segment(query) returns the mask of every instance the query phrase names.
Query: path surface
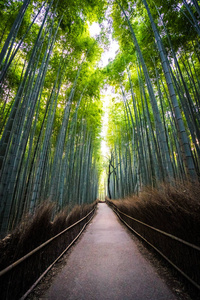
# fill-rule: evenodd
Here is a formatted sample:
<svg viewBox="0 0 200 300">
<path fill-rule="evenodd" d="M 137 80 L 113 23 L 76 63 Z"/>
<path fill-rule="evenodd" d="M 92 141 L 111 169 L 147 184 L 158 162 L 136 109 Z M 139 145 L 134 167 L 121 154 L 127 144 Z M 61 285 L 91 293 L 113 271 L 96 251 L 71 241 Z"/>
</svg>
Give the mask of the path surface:
<svg viewBox="0 0 200 300">
<path fill-rule="evenodd" d="M 175 300 L 176 298 L 155 272 L 154 268 L 150 264 L 140 253 L 132 238 L 120 223 L 111 209 L 105 204 L 99 204 L 97 214 L 78 243 L 75 246 L 67 261 L 66 265 L 54 280 L 52 285 L 42 299 L 77 300 L 167 300 Z"/>
</svg>

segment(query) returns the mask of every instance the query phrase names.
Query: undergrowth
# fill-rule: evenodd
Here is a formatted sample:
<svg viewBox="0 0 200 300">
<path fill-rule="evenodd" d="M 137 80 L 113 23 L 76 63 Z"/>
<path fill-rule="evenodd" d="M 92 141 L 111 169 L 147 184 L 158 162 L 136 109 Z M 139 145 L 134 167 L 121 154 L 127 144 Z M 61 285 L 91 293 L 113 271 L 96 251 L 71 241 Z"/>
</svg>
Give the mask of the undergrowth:
<svg viewBox="0 0 200 300">
<path fill-rule="evenodd" d="M 69 212 L 68 208 L 58 213 L 53 219 L 54 211 L 54 204 L 49 202 L 45 202 L 38 208 L 33 216 L 26 216 L 16 229 L 0 241 L 0 270 L 2 270 L 37 247 L 52 237 L 56 235 L 71 225 L 75 223 L 84 217 L 97 205 L 97 200 L 91 204 L 77 205 Z M 89 219 L 91 215 L 77 225 L 52 242 L 41 251 L 35 254 L 28 259 L 27 262 L 23 263 L 1 278 L 0 291 L 1 299 L 18 299 L 40 275 L 62 252 L 71 242 L 80 231 L 84 225 Z"/>
<path fill-rule="evenodd" d="M 113 200 L 107 199 L 107 203 L 112 206 L 114 206 L 124 213 L 134 218 L 147 224 L 195 245 L 200 247 L 200 237 L 199 233 L 200 227 L 200 183 L 182 182 L 175 182 L 172 184 L 160 184 L 159 188 L 146 187 L 138 195 L 133 195 L 123 199 Z M 149 228 L 121 214 L 121 217 L 137 232 L 166 256 L 191 278 L 200 285 L 200 252 L 164 235 Z"/>
<path fill-rule="evenodd" d="M 190 182 L 177 182 L 172 185 L 162 183 L 158 188 L 146 187 L 137 195 L 130 196 L 124 199 L 114 200 L 108 200 L 118 207 L 121 211 L 134 217 L 143 222 L 162 230 L 177 236 L 190 242 L 200 246 L 200 237 L 199 233 L 200 225 L 200 183 L 193 184 Z"/>
</svg>

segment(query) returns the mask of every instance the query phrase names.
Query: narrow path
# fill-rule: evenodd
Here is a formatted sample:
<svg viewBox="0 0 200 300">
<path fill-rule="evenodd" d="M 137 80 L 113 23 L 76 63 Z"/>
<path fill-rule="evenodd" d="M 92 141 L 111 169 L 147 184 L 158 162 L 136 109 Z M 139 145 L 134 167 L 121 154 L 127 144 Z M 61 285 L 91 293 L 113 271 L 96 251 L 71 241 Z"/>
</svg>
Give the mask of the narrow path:
<svg viewBox="0 0 200 300">
<path fill-rule="evenodd" d="M 66 265 L 54 280 L 52 285 L 45 295 L 42 299 L 91 300 L 122 300 L 126 299 L 137 300 L 175 300 L 176 298 L 159 277 L 148 261 L 141 255 L 129 233 L 123 227 L 118 220 L 116 216 L 106 204 L 99 204 L 97 214 L 87 229 L 80 241 L 77 243 L 69 257 Z"/>
</svg>

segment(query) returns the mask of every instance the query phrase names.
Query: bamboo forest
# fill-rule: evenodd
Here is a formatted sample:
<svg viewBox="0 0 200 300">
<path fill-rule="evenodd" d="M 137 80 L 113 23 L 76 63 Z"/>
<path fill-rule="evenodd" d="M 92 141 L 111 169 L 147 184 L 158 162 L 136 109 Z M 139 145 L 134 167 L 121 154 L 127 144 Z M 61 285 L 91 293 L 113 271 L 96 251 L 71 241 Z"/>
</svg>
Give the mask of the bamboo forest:
<svg viewBox="0 0 200 300">
<path fill-rule="evenodd" d="M 0 230 L 2 238 L 17 226 L 26 214 L 33 215 L 38 206 L 45 201 L 53 202 L 55 206 L 54 214 L 63 211 L 67 206 L 70 210 L 76 205 L 92 204 L 96 199 L 123 199 L 131 195 L 138 195 L 145 187 L 158 188 L 164 183 L 174 187 L 177 182 L 190 182 L 194 188 L 199 184 L 200 174 L 200 9 L 199 0 L 74 0 L 0 0 L 0 136 Z M 112 45 L 116 45 L 112 55 L 103 60 Z"/>
</svg>

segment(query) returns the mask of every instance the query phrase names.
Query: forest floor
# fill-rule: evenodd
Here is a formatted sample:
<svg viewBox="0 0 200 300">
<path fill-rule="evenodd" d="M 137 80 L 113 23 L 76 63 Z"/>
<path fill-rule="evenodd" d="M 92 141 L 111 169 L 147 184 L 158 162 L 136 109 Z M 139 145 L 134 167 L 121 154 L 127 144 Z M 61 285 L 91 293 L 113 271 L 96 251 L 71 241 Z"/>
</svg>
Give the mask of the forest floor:
<svg viewBox="0 0 200 300">
<path fill-rule="evenodd" d="M 181 286 L 156 259 L 142 244 L 139 240 L 130 233 L 120 222 L 111 209 L 105 204 L 100 203 L 98 207 L 97 214 L 87 228 L 85 232 L 79 240 L 66 256 L 58 263 L 27 299 L 60 299 L 76 300 L 80 299 L 95 300 L 112 300 L 124 299 L 145 300 L 172 300 L 179 299 L 190 300 L 189 296 L 183 291 Z"/>
</svg>

